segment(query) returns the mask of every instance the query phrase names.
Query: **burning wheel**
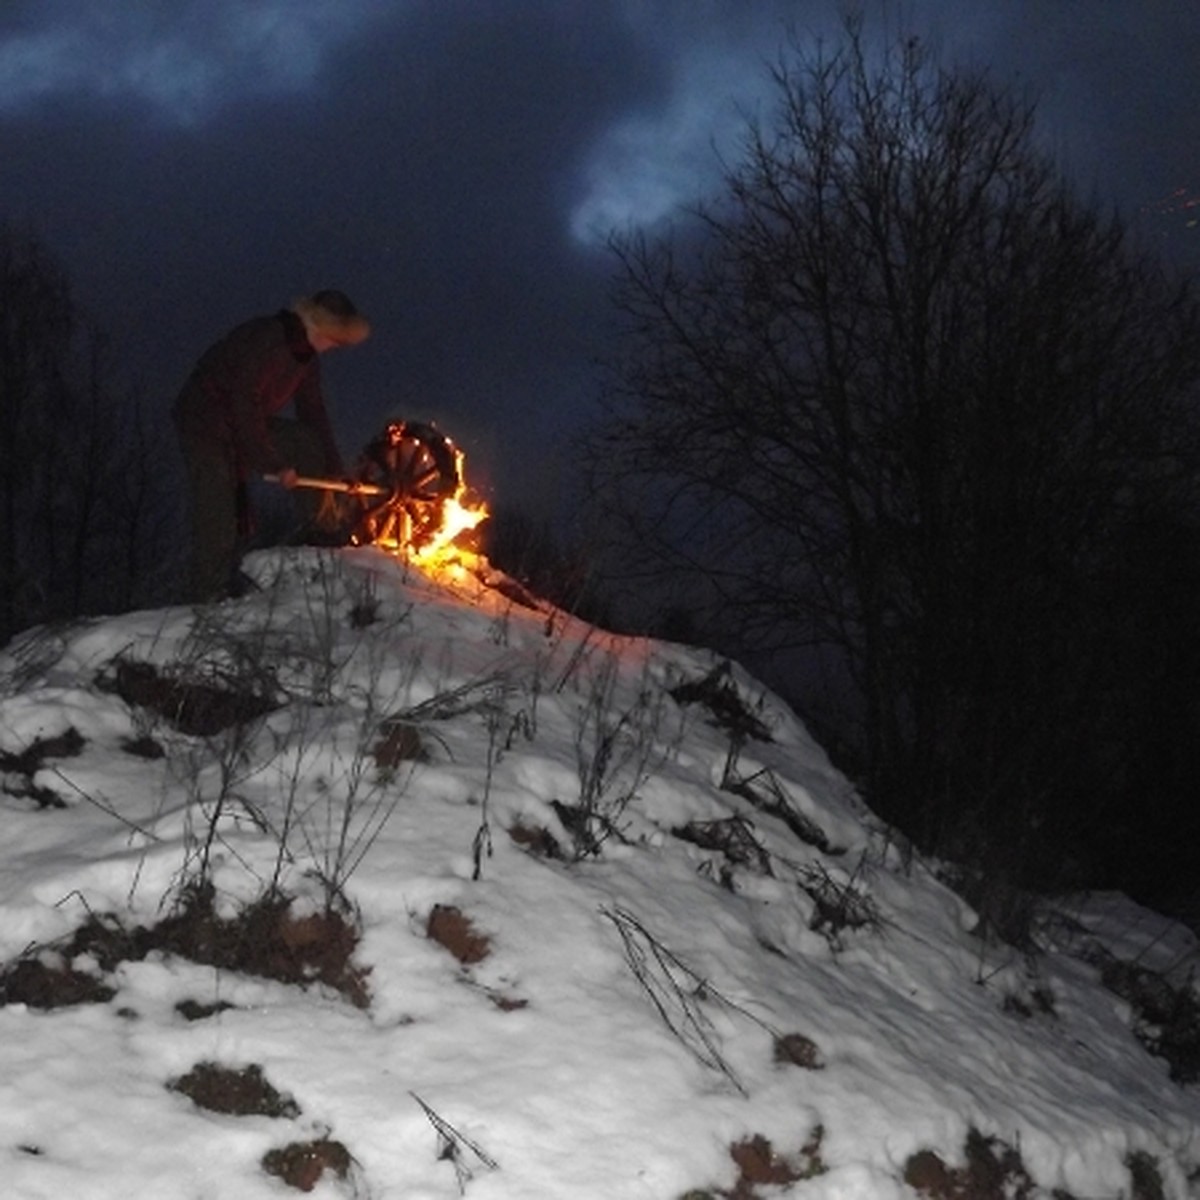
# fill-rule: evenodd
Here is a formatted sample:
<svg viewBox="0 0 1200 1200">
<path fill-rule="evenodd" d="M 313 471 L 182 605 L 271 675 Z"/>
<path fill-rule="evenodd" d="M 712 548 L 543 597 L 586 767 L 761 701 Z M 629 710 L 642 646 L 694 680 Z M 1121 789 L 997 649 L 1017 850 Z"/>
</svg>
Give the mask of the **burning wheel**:
<svg viewBox="0 0 1200 1200">
<path fill-rule="evenodd" d="M 346 498 L 329 504 L 330 513 L 317 516 L 323 532 L 321 544 L 335 544 L 325 539 L 336 534 L 339 543 L 372 544 L 432 558 L 488 516 L 486 505 L 479 502 L 462 503 L 466 490 L 462 472 L 463 454 L 432 424 L 396 421 L 389 424 L 362 452 L 353 481 L 302 476 L 294 477 L 288 486 L 320 489 Z M 282 482 L 279 475 L 264 475 L 266 481 Z"/>
<path fill-rule="evenodd" d="M 351 540 L 356 543 L 388 543 L 419 548 L 441 525 L 445 503 L 456 496 L 461 486 L 459 455 L 451 440 L 430 424 L 398 421 L 390 423 L 364 450 L 357 467 L 357 483 L 370 486 L 371 494 L 362 497 L 365 506 L 352 531 Z"/>
</svg>

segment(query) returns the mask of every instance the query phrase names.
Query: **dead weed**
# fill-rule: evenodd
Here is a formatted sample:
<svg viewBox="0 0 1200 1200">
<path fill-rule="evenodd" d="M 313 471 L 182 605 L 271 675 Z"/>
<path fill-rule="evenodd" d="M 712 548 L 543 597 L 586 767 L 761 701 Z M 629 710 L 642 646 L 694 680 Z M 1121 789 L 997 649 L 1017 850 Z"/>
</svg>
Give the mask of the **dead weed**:
<svg viewBox="0 0 1200 1200">
<path fill-rule="evenodd" d="M 732 678 L 731 664 L 723 662 L 701 679 L 683 682 L 672 688 L 669 693 L 679 705 L 698 703 L 708 710 L 715 724 L 740 742 L 749 739 L 769 743 L 773 740 L 766 725 L 741 696 Z"/>
</svg>

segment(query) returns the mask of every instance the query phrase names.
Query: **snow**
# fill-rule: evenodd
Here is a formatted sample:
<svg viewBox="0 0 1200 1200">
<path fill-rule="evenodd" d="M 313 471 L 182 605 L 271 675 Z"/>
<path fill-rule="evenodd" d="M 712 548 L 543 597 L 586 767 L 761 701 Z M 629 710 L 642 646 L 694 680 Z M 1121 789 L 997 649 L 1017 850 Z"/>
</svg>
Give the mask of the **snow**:
<svg viewBox="0 0 1200 1200">
<path fill-rule="evenodd" d="M 1115 895 L 1075 896 L 1041 912 L 1036 955 L 980 939 L 970 907 L 871 813 L 785 705 L 734 664 L 725 679 L 770 734 L 739 741 L 704 703 L 677 703 L 669 689 L 708 678 L 720 662 L 697 648 L 613 636 L 548 608 L 525 608 L 470 574 L 431 579 L 375 549 L 260 551 L 246 565 L 263 590 L 217 606 L 142 612 L 26 632 L 0 652 L 0 960 L 52 955 L 91 914 L 113 913 L 127 929 L 164 919 L 214 833 L 207 869 L 223 912 L 235 914 L 277 879 L 300 909 L 318 911 L 339 888 L 362 926 L 354 962 L 369 971 L 366 1008 L 321 983 L 303 986 L 196 963 L 160 950 L 108 969 L 85 954 L 73 966 L 108 983 L 113 999 L 48 1009 L 0 1005 L 0 1178 L 14 1199 L 277 1198 L 293 1191 L 261 1167 L 268 1150 L 323 1136 L 344 1142 L 355 1164 L 344 1180 L 327 1171 L 310 1195 L 418 1200 L 669 1200 L 733 1190 L 739 1177 L 730 1146 L 759 1135 L 795 1165 L 816 1133 L 822 1169 L 788 1184 L 758 1183 L 753 1195 L 872 1200 L 911 1196 L 904 1167 L 921 1150 L 961 1167 L 970 1130 L 1014 1148 L 1041 1196 L 1060 1188 L 1079 1198 L 1131 1195 L 1130 1155 L 1150 1156 L 1169 1198 L 1200 1194 L 1200 1090 L 1177 1082 L 1134 1034 L 1134 1006 L 1103 985 L 1096 948 L 1188 988 L 1198 946 L 1189 930 Z M 224 682 L 273 680 L 286 704 L 265 716 L 215 733 L 186 733 L 112 689 L 120 660 Z M 166 1085 L 201 1063 L 255 1065 L 301 1108 L 297 1118 L 215 1113 Z M 487 940 L 486 956 L 466 964 L 427 934 L 436 905 L 458 908 Z M 566 814 L 586 796 L 612 817 L 596 852 L 573 861 Z M 426 758 L 380 765 L 375 752 L 390 716 L 417 727 Z M 672 832 L 737 816 L 752 839 L 737 857 Z M 732 773 L 824 835 L 816 845 L 729 784 Z M 808 1067 L 776 1059 L 782 1035 L 809 1038 L 819 1061 Z M 850 926 L 821 926 L 817 894 L 856 904 Z M 83 739 L 79 752 L 20 757 L 73 728 Z M 567 854 L 549 858 L 509 834 L 545 830 Z M 193 1021 L 175 1007 L 184 1000 L 229 1006 Z M 162 757 L 130 753 L 137 738 L 154 738 Z M 434 1117 L 453 1133 L 449 1154 Z"/>
</svg>

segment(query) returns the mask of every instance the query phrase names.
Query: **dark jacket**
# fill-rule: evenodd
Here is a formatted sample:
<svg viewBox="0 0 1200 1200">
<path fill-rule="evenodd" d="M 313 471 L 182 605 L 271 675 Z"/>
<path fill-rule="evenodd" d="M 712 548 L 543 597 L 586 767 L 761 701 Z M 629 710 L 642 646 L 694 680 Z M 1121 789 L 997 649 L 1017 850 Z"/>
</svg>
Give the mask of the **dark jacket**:
<svg viewBox="0 0 1200 1200">
<path fill-rule="evenodd" d="M 175 402 L 174 417 L 183 437 L 216 440 L 226 447 L 243 478 L 248 472 L 273 473 L 294 464 L 283 461 L 270 436 L 268 419 L 294 400 L 296 419 L 314 431 L 324 449 L 327 472 L 338 477 L 344 472 L 321 392 L 319 358 L 307 338 L 302 320 L 288 309 L 270 316 L 257 317 L 240 324 L 203 354 Z"/>
</svg>

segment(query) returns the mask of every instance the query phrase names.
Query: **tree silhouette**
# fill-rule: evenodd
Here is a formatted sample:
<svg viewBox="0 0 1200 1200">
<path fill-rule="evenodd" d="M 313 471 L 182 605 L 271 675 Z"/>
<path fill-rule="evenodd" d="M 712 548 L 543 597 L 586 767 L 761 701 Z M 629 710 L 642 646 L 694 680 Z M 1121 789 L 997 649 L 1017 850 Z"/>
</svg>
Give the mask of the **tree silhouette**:
<svg viewBox="0 0 1200 1200">
<path fill-rule="evenodd" d="M 0 644 L 29 625 L 89 612 L 116 611 L 163 596 L 172 556 L 174 507 L 158 435 L 134 395 L 113 385 L 115 373 L 107 343 L 74 304 L 66 275 L 32 234 L 0 225 Z"/>
<path fill-rule="evenodd" d="M 483 549 L 490 563 L 505 572 L 536 596 L 597 625 L 608 626 L 612 624 L 611 602 L 602 585 L 602 580 L 585 545 L 581 543 L 565 544 L 546 518 L 538 519 L 523 509 L 509 505 L 497 507 L 483 527 Z"/>
<path fill-rule="evenodd" d="M 907 38 L 880 55 L 869 52 L 861 23 L 850 20 L 842 43 L 809 56 L 792 43 L 774 72 L 778 106 L 773 122 L 748 126 L 743 159 L 728 172 L 723 200 L 699 210 L 695 227 L 658 239 L 616 238 L 618 335 L 606 418 L 589 442 L 595 485 L 651 574 L 693 573 L 709 630 L 747 651 L 801 650 L 820 664 L 844 706 L 806 713 L 828 742 L 840 746 L 874 802 L 926 847 L 995 869 L 1001 844 L 1015 882 L 1045 881 L 1062 867 L 1064 840 L 1089 841 L 1083 825 L 1118 799 L 1102 746 L 1123 745 L 1133 667 L 1110 651 L 1127 633 L 1126 615 L 1111 605 L 1129 528 L 1148 507 L 1192 522 L 1200 314 L 1189 286 L 1172 282 L 1130 247 L 1121 220 L 1084 205 L 1036 144 L 1034 107 L 975 74 L 943 69 L 918 41 Z"/>
</svg>

